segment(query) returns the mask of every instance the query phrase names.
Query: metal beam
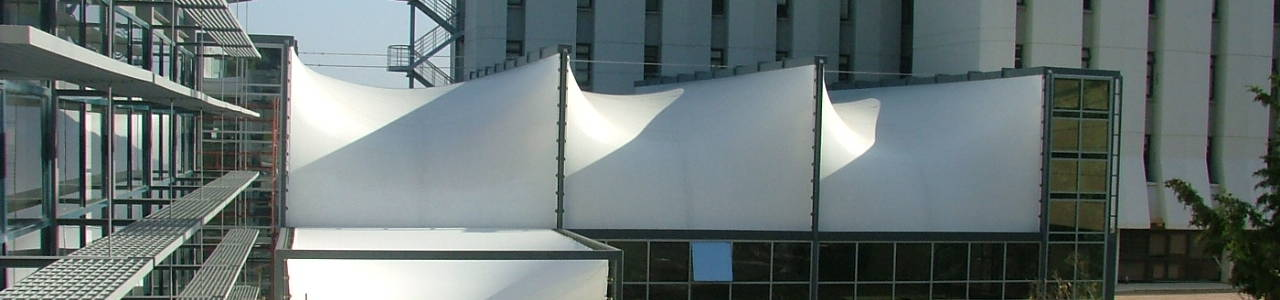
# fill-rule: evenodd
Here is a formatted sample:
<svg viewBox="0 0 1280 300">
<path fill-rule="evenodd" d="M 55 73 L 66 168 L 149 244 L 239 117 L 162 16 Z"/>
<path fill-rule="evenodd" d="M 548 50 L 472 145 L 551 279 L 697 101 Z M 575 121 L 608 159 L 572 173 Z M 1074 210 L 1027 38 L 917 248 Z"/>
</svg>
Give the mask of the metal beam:
<svg viewBox="0 0 1280 300">
<path fill-rule="evenodd" d="M 41 104 L 41 129 L 42 135 L 41 139 L 42 191 L 42 218 L 49 220 L 47 226 L 41 228 L 41 238 L 40 243 L 43 253 L 47 255 L 57 255 L 59 229 L 53 219 L 57 214 L 57 198 L 59 197 L 58 148 L 57 116 L 59 112 L 57 93 L 50 88 L 46 98 Z"/>
</svg>

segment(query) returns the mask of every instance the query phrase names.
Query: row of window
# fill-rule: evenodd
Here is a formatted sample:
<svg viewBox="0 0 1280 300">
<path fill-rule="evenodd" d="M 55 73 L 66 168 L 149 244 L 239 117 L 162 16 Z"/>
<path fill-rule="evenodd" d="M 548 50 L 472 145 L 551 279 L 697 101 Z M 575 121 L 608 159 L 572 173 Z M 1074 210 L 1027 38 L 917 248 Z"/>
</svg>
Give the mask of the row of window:
<svg viewBox="0 0 1280 300">
<path fill-rule="evenodd" d="M 817 299 L 825 300 L 874 299 L 1033 299 L 1035 286 L 1032 282 L 977 282 L 971 283 L 907 283 L 903 284 L 875 283 L 858 284 L 832 283 L 819 284 L 817 288 Z M 740 284 L 714 283 L 666 284 L 624 284 L 621 299 L 625 300 L 642 299 L 663 300 L 667 299 L 716 300 L 754 300 L 788 299 L 809 300 L 809 284 Z M 1074 282 L 1064 287 L 1078 289 L 1080 295 L 1098 295 L 1102 285 L 1097 282 Z M 1096 296 L 1080 297 L 1086 299 L 1101 298 Z"/>
</svg>

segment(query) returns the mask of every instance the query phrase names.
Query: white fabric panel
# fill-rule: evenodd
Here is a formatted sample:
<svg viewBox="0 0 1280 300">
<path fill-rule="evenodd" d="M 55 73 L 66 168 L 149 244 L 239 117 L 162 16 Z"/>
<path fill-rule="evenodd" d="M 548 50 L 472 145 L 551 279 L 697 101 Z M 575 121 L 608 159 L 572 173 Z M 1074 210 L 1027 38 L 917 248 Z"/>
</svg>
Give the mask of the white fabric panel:
<svg viewBox="0 0 1280 300">
<path fill-rule="evenodd" d="M 288 260 L 289 290 L 294 299 L 324 300 L 337 299 L 470 299 L 517 300 L 605 299 L 607 268 L 607 262 L 602 260 L 594 261 L 567 260 L 563 261 L 430 261 L 408 260 L 302 260 Z"/>
<path fill-rule="evenodd" d="M 566 178 L 566 225 L 571 228 L 761 230 L 808 230 L 812 173 L 813 81 L 814 67 L 807 66 L 680 84 L 677 89 L 663 93 L 625 97 L 585 94 L 587 105 L 570 104 L 569 139 L 567 146 L 567 164 L 575 171 Z M 623 140 L 637 128 L 643 128 L 637 136 L 601 158 L 595 158 L 619 143 L 593 138 L 593 132 L 613 132 L 614 140 Z M 602 121 L 573 121 L 598 117 Z M 611 126 L 608 130 L 598 128 L 602 122 Z"/>
<path fill-rule="evenodd" d="M 311 71 L 295 56 L 290 71 L 292 75 L 289 162 L 291 200 L 287 212 L 288 226 L 484 227 L 545 228 L 555 226 L 555 186 L 558 86 L 558 59 L 550 58 L 488 77 L 445 87 L 412 90 L 371 88 L 341 81 Z"/>
<path fill-rule="evenodd" d="M 830 96 L 838 110 L 846 101 L 872 98 L 879 99 L 880 116 L 875 127 L 875 146 L 847 166 L 822 179 L 821 229 L 835 231 L 868 231 L 1033 232 L 1039 230 L 1043 104 L 1043 79 L 1040 75 L 1013 78 L 928 85 L 832 91 Z"/>
<path fill-rule="evenodd" d="M 547 251 L 587 250 L 591 249 L 566 236 L 549 229 L 491 229 L 469 228 L 294 228 L 291 249 L 306 250 L 447 250 L 462 251 L 495 250 Z"/>
</svg>

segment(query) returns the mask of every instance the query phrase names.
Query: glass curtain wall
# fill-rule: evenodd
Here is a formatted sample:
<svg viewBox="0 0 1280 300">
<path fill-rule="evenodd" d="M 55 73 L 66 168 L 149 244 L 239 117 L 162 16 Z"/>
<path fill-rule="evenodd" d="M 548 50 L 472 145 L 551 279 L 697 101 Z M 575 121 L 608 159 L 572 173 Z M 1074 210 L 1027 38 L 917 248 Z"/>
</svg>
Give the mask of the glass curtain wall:
<svg viewBox="0 0 1280 300">
<path fill-rule="evenodd" d="M 1058 77 L 1052 80 L 1052 105 L 1050 119 L 1050 149 L 1047 209 L 1048 213 L 1047 290 L 1050 295 L 1089 299 L 1102 297 L 1104 270 L 1106 265 L 1105 245 L 1109 231 L 1110 204 L 1114 177 L 1112 150 L 1114 128 L 1112 122 L 1113 91 L 1111 80 L 1100 80 Z"/>
</svg>

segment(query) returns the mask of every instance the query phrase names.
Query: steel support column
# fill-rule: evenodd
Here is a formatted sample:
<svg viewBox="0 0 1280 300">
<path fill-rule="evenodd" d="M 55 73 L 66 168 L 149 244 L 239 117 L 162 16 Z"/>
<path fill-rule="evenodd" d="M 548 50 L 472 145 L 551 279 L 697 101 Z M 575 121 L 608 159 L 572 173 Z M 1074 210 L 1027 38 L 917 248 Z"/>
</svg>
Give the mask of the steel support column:
<svg viewBox="0 0 1280 300">
<path fill-rule="evenodd" d="M 143 197 L 152 197 L 156 196 L 152 191 L 152 178 L 154 171 L 152 162 L 153 152 L 153 139 L 152 134 L 154 129 L 153 124 L 153 114 L 149 108 L 141 114 L 141 144 L 142 151 L 141 155 L 142 167 L 142 171 L 143 175 L 141 184 L 147 191 Z M 142 205 L 142 215 L 150 215 L 152 206 L 150 205 Z"/>
<path fill-rule="evenodd" d="M 822 135 L 823 111 L 825 86 L 824 75 L 824 69 L 825 57 L 817 55 L 814 59 L 814 69 L 815 67 L 813 96 L 814 108 L 813 143 L 811 147 L 813 158 L 811 166 L 812 172 L 811 184 L 812 188 L 811 195 L 811 235 L 809 281 L 809 299 L 817 300 L 819 256 L 820 208 L 820 190 Z"/>
<path fill-rule="evenodd" d="M 568 45 L 560 45 L 558 50 L 559 66 L 558 104 L 557 139 L 557 152 L 556 161 L 557 165 L 556 182 L 556 229 L 564 229 L 564 220 L 563 215 L 565 210 L 564 203 L 564 198 L 566 147 L 566 131 L 567 123 L 566 119 L 567 105 L 567 76 L 569 71 L 568 66 L 569 57 L 571 49 Z"/>
<path fill-rule="evenodd" d="M 57 161 L 58 157 L 58 145 L 57 116 L 59 112 L 57 91 L 53 88 L 53 84 L 51 81 L 48 85 L 49 90 L 47 96 L 41 104 L 41 129 L 42 135 L 41 139 L 42 191 L 42 219 L 44 223 L 41 229 L 41 252 L 47 255 L 58 255 L 58 230 L 56 220 L 57 211 L 58 185 L 59 178 Z"/>
<path fill-rule="evenodd" d="M 115 186 L 114 175 L 114 129 L 115 124 L 114 119 L 114 101 L 112 88 L 109 86 L 106 90 L 105 103 L 103 107 L 101 122 L 101 129 L 102 173 L 101 177 L 102 195 L 107 202 L 106 211 L 107 224 L 111 224 L 111 222 L 115 216 L 115 208 L 113 203 Z M 104 236 L 108 235 L 114 232 L 114 226 L 104 226 Z"/>
<path fill-rule="evenodd" d="M 80 145 L 77 150 L 79 163 L 78 172 L 78 193 L 79 207 L 83 210 L 88 204 L 89 192 L 91 189 L 91 179 L 88 172 L 89 157 L 88 148 L 90 144 L 89 136 L 90 124 L 88 121 L 88 113 L 90 109 L 90 104 L 86 103 L 81 103 L 78 110 L 79 117 L 78 134 Z M 88 227 L 84 225 L 79 225 L 79 246 L 83 247 L 88 244 Z M 85 219 L 89 217 L 86 215 L 82 215 L 78 218 Z"/>
</svg>

